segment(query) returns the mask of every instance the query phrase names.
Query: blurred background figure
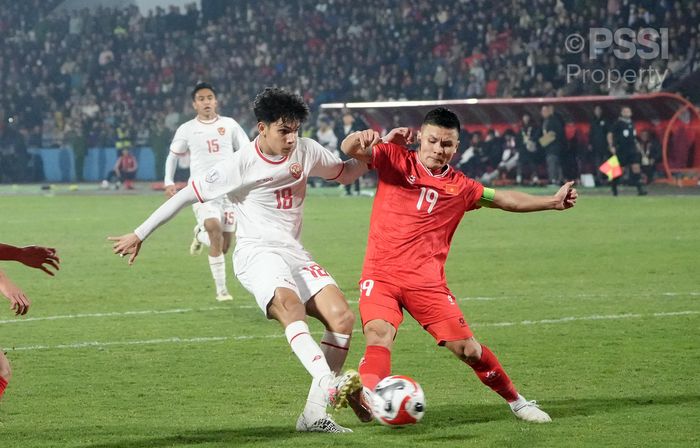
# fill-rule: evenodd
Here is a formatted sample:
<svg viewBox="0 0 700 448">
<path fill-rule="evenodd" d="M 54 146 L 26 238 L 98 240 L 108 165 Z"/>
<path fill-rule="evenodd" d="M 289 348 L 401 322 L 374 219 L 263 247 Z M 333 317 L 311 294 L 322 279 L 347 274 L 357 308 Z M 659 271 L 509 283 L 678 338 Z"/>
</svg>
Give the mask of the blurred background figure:
<svg viewBox="0 0 700 448">
<path fill-rule="evenodd" d="M 338 140 L 342 142 L 349 134 L 366 128 L 366 126 L 359 126 L 358 120 L 356 120 L 353 114 L 349 111 L 343 111 L 341 122 L 336 125 L 335 130 L 335 134 Z M 357 179 L 353 184 L 345 185 L 344 187 L 346 195 L 351 196 L 354 187 L 355 196 L 360 194 L 360 179 Z M 339 154 L 342 160 L 348 160 L 349 158 L 344 152 L 340 151 Z"/>
<path fill-rule="evenodd" d="M 125 189 L 130 190 L 134 189 L 133 182 L 135 178 L 138 167 L 138 164 L 135 158 L 130 152 L 127 146 L 121 150 L 121 154 L 116 161 L 113 169 L 109 171 L 105 179 L 101 182 L 101 187 L 106 190 L 112 186 L 116 189 L 118 189 L 123 185 Z"/>
</svg>

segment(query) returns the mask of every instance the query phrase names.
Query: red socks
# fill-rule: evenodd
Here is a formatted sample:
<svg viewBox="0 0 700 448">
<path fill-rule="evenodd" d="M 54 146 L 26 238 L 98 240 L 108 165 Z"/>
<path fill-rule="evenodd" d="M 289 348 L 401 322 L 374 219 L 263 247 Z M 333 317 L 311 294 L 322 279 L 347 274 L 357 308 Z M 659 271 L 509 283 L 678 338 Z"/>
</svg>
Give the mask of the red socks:
<svg viewBox="0 0 700 448">
<path fill-rule="evenodd" d="M 0 398 L 1 398 L 7 386 L 8 382 L 4 377 L 0 376 Z"/>
<path fill-rule="evenodd" d="M 391 374 L 391 354 L 390 350 L 382 346 L 371 345 L 367 347 L 363 358 L 362 358 L 358 369 L 363 385 L 373 391 L 379 381 Z"/>
<path fill-rule="evenodd" d="M 483 384 L 489 387 L 509 402 L 517 400 L 518 394 L 512 382 L 505 372 L 495 355 L 486 346 L 482 345 L 482 355 L 479 361 L 470 365 Z"/>
</svg>

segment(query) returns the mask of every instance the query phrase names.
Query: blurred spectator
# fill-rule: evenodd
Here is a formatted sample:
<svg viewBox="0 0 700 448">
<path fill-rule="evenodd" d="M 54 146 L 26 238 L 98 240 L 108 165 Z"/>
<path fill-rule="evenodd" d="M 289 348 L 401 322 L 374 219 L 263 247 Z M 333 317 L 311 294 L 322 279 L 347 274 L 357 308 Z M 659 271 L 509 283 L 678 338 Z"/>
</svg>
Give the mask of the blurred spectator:
<svg viewBox="0 0 700 448">
<path fill-rule="evenodd" d="M 20 182 L 25 181 L 28 159 L 28 155 L 24 136 L 15 128 L 14 124 L 15 120 L 14 117 L 5 118 L 4 112 L 0 109 L 0 182 Z"/>
<path fill-rule="evenodd" d="M 104 189 L 108 189 L 111 185 L 118 189 L 123 185 L 126 190 L 133 190 L 133 182 L 138 168 L 138 164 L 134 156 L 130 153 L 128 148 L 123 148 L 120 155 L 116 161 L 113 170 L 110 171 L 102 182 L 101 187 Z"/>
<path fill-rule="evenodd" d="M 495 179 L 499 177 L 506 178 L 508 174 L 514 171 L 518 165 L 519 155 L 516 145 L 516 133 L 509 129 L 505 131 L 503 138 L 498 141 L 503 144 L 501 152 L 501 159 L 496 168 L 493 170 L 484 174 L 481 178 L 481 183 L 488 185 L 492 185 Z"/>
<path fill-rule="evenodd" d="M 641 155 L 641 169 L 645 177 L 645 183 L 650 184 L 654 179 L 656 172 L 656 164 L 661 161 L 662 153 L 660 142 L 650 130 L 643 130 L 640 134 L 640 138 L 638 144 L 639 151 Z"/>
<path fill-rule="evenodd" d="M 342 116 L 342 122 L 337 125 L 335 129 L 335 134 L 338 140 L 342 142 L 348 135 L 354 132 L 368 128 L 367 126 L 359 124 L 352 113 L 348 111 L 345 111 Z M 360 195 L 360 179 L 358 179 L 352 184 L 344 185 L 346 195 L 350 196 L 352 193 L 352 188 L 354 184 L 355 195 Z M 348 156 L 341 150 L 339 154 L 342 160 L 348 160 Z"/>
<path fill-rule="evenodd" d="M 598 167 L 608 159 L 611 155 L 608 148 L 607 137 L 609 125 L 603 114 L 602 106 L 595 106 L 593 117 L 591 118 L 588 136 L 588 150 L 591 157 L 595 172 L 597 174 L 599 183 L 603 182 L 607 180 L 607 176 L 598 170 Z"/>
<path fill-rule="evenodd" d="M 517 150 L 519 154 L 517 167 L 516 180 L 516 184 L 522 184 L 523 176 L 530 176 L 531 183 L 535 185 L 539 185 L 538 166 L 543 162 L 543 154 L 538 142 L 539 136 L 539 130 L 533 125 L 530 114 L 525 113 L 522 117 L 520 126 L 519 137 L 516 142 L 517 144 Z"/>
<path fill-rule="evenodd" d="M 538 139 L 539 143 L 544 149 L 547 168 L 548 180 L 551 185 L 559 185 L 562 179 L 561 156 L 567 145 L 563 119 L 555 113 L 553 105 L 544 105 L 541 110 L 541 114 L 543 119 L 542 132 L 542 136 Z"/>
</svg>

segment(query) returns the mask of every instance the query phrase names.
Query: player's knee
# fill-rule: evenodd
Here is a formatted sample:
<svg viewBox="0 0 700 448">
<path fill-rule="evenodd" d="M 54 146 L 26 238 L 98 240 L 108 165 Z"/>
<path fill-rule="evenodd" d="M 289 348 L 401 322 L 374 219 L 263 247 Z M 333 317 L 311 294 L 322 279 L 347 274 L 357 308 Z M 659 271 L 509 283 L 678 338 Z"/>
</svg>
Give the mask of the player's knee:
<svg viewBox="0 0 700 448">
<path fill-rule="evenodd" d="M 457 341 L 449 342 L 446 345 L 453 353 L 457 357 L 462 361 L 468 364 L 472 364 L 479 361 L 481 358 L 481 346 L 474 338 L 469 338 L 469 339 Z"/>
<path fill-rule="evenodd" d="M 364 327 L 364 332 L 367 345 L 378 345 L 386 347 L 390 347 L 392 344 L 395 332 L 392 326 L 388 322 L 379 320 L 374 320 L 367 323 Z"/>
<path fill-rule="evenodd" d="M 210 237 L 215 236 L 222 237 L 223 234 L 220 222 L 215 219 L 206 219 L 204 222 L 204 226 L 205 230 L 209 233 Z"/>
<path fill-rule="evenodd" d="M 339 332 L 345 334 L 350 334 L 354 326 L 355 320 L 355 315 L 349 308 L 345 308 L 345 309 L 337 313 L 336 321 L 334 327 L 334 331 Z"/>
</svg>

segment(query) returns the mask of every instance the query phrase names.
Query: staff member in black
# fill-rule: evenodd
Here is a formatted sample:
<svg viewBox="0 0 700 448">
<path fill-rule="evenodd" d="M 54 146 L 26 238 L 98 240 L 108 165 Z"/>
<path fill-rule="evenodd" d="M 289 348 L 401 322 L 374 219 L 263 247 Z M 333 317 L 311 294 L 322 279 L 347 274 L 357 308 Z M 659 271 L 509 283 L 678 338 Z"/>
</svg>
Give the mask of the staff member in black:
<svg viewBox="0 0 700 448">
<path fill-rule="evenodd" d="M 617 156 L 623 169 L 630 169 L 629 176 L 630 183 L 636 186 L 639 195 L 646 195 L 647 193 L 641 182 L 641 155 L 638 150 L 636 139 L 636 132 L 632 118 L 632 113 L 631 108 L 627 106 L 623 106 L 618 119 L 611 127 L 607 137 L 610 153 Z M 611 182 L 612 194 L 617 197 L 618 191 L 619 177 Z"/>
</svg>

